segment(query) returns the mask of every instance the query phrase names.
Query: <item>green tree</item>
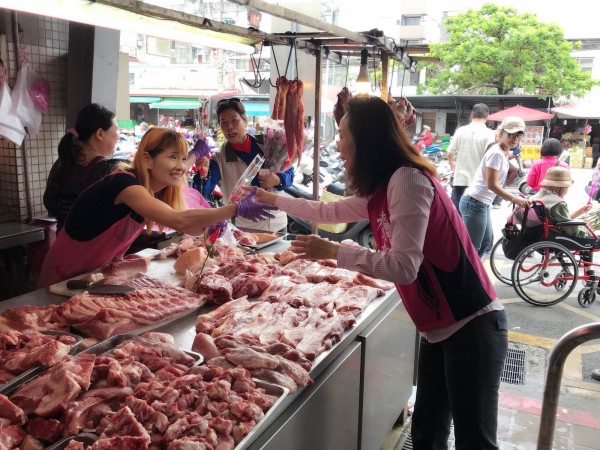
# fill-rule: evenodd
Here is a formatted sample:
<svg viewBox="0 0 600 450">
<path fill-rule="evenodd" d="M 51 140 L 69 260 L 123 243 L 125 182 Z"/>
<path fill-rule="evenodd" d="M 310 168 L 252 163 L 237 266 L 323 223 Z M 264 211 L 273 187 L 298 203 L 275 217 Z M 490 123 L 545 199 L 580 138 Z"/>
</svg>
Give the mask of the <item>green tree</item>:
<svg viewBox="0 0 600 450">
<path fill-rule="evenodd" d="M 589 73 L 581 71 L 577 62 L 569 53 L 581 45 L 564 40 L 563 31 L 555 24 L 538 22 L 536 16 L 531 14 L 519 14 L 514 8 L 502 7 L 487 3 L 479 10 L 471 10 L 447 19 L 444 23 L 450 41 L 430 44 L 431 56 L 439 57 L 440 63 L 427 63 L 427 76 L 424 88 L 433 94 L 497 94 L 502 95 L 514 93 L 518 88 L 523 93 L 543 96 L 576 95 L 581 96 L 600 82 L 592 79 Z"/>
</svg>

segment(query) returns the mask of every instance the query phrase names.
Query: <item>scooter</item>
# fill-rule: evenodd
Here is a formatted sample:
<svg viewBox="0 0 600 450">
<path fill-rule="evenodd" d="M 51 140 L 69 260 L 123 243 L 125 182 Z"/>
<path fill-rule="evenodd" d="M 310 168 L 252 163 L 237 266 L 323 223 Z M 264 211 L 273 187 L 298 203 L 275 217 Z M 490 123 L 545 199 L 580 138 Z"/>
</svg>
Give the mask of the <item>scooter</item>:
<svg viewBox="0 0 600 450">
<path fill-rule="evenodd" d="M 423 148 L 423 144 L 419 143 L 418 136 L 413 139 L 413 144 L 417 146 L 417 148 L 421 150 L 421 154 L 426 157 L 436 165 L 440 163 L 442 159 L 441 147 L 435 144 L 435 143 L 430 146 Z"/>
<path fill-rule="evenodd" d="M 375 243 L 369 220 L 359 222 L 349 223 L 347 228 L 344 232 L 338 233 L 332 233 L 318 228 L 318 235 L 333 241 L 340 242 L 346 240 L 352 240 L 365 247 L 375 249 Z M 288 214 L 288 233 L 293 235 L 300 234 L 311 234 L 312 230 L 312 223 Z M 307 190 L 300 188 L 296 185 L 292 185 L 287 189 L 283 190 L 286 194 L 296 198 L 304 198 L 308 200 L 312 200 L 312 193 L 307 192 Z M 332 183 L 326 187 L 326 191 L 339 195 L 344 195 L 346 190 L 344 185 L 340 183 Z"/>
</svg>

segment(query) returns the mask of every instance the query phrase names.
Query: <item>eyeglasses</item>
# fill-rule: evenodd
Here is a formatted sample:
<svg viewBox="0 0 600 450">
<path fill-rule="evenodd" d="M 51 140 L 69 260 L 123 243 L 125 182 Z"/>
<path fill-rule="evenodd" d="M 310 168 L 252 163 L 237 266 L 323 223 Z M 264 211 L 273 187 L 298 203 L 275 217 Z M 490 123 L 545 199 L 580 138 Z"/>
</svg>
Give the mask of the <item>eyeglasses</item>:
<svg viewBox="0 0 600 450">
<path fill-rule="evenodd" d="M 229 103 L 242 103 L 241 99 L 236 97 L 231 97 L 233 98 L 228 98 L 219 100 L 216 105 L 217 107 L 224 104 Z"/>
<path fill-rule="evenodd" d="M 509 138 L 519 138 L 523 137 L 523 132 L 511 133 L 507 133 L 509 132 L 504 131 L 505 135 Z"/>
</svg>

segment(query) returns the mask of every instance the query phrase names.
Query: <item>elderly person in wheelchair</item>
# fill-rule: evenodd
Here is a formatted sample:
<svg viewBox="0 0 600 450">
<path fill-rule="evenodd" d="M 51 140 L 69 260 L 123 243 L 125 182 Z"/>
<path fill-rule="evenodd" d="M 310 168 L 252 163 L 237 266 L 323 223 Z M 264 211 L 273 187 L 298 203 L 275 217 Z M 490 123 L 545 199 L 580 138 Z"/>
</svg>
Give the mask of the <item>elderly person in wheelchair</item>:
<svg viewBox="0 0 600 450">
<path fill-rule="evenodd" d="M 582 206 L 570 214 L 568 206 L 564 198 L 568 191 L 569 187 L 574 183 L 569 169 L 564 167 L 555 166 L 548 169 L 543 180 L 539 183 L 542 187 L 540 191 L 530 199 L 533 201 L 539 201 L 543 203 L 545 208 L 548 219 L 551 224 L 572 220 L 586 213 L 592 208 L 591 204 Z M 588 232 L 584 227 L 578 226 L 566 226 L 560 228 L 560 231 L 569 234 L 579 237 L 584 237 L 588 236 Z"/>
<path fill-rule="evenodd" d="M 502 246 L 505 256 L 515 261 L 512 267 L 510 281 L 519 296 L 529 303 L 539 306 L 547 306 L 555 304 L 567 298 L 575 288 L 578 281 L 582 281 L 585 287 L 578 293 L 578 302 L 583 307 L 588 307 L 594 302 L 599 279 L 595 269 L 597 265 L 593 261 L 593 252 L 600 250 L 600 240 L 584 220 L 573 220 L 591 209 L 591 205 L 585 205 L 570 213 L 564 197 L 573 182 L 569 169 L 561 167 L 552 167 L 547 171 L 544 179 L 541 183 L 542 189 L 531 198 L 533 207 L 525 209 L 517 208 L 503 231 L 505 238 Z"/>
</svg>

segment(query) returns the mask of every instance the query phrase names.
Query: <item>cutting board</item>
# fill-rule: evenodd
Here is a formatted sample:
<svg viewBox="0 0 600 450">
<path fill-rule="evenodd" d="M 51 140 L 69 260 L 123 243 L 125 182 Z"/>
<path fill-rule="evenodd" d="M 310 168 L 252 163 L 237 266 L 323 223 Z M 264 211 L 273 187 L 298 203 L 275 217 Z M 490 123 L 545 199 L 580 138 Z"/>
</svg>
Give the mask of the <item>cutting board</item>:
<svg viewBox="0 0 600 450">
<path fill-rule="evenodd" d="M 163 260 L 154 260 L 150 261 L 146 274 L 151 277 L 159 279 L 167 283 L 180 287 L 184 286 L 185 277 L 175 272 L 173 268 L 176 258 L 171 257 Z M 66 285 L 69 280 L 65 280 L 49 287 L 50 292 L 56 294 L 71 297 L 81 293 L 81 290 L 74 290 L 68 289 Z M 137 254 L 144 257 L 152 256 L 160 250 L 153 249 L 145 249 L 137 253 Z M 85 274 L 82 274 L 72 278 L 77 280 Z"/>
</svg>

